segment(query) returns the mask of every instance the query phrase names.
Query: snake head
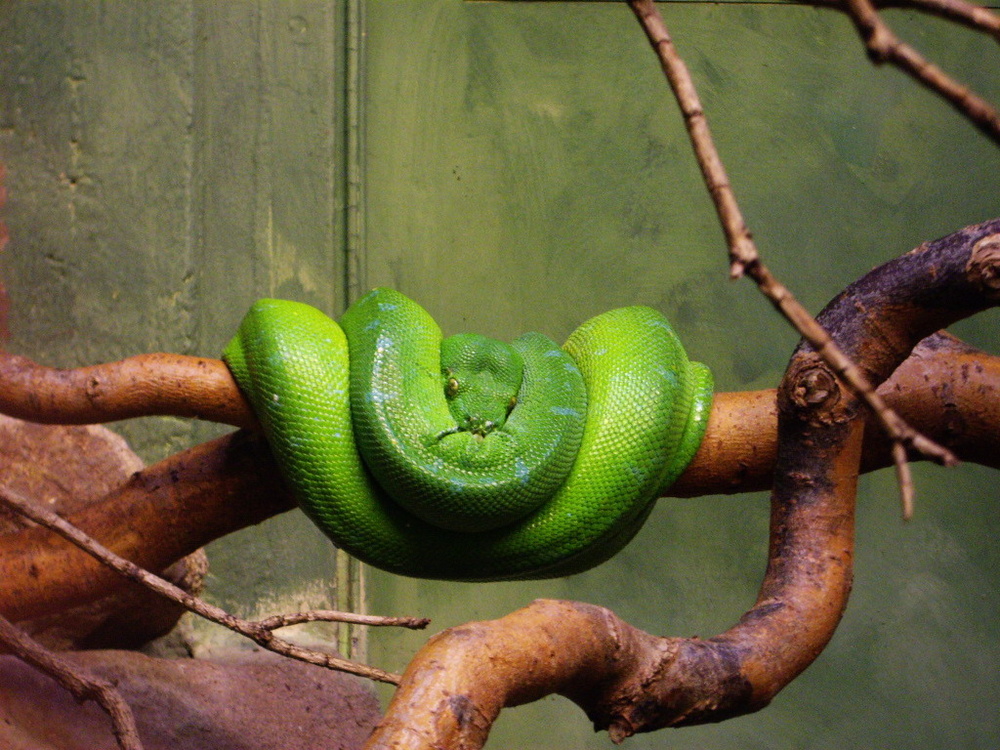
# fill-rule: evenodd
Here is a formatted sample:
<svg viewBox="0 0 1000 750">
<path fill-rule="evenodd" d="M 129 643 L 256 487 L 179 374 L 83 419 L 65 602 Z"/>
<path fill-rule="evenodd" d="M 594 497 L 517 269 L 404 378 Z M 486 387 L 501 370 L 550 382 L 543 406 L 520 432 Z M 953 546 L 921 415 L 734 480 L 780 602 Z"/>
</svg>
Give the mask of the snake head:
<svg viewBox="0 0 1000 750">
<path fill-rule="evenodd" d="M 446 339 L 441 343 L 441 358 L 443 389 L 451 414 L 456 423 L 456 431 L 470 432 L 483 439 L 491 432 L 503 426 L 517 401 L 517 396 L 523 377 L 523 361 L 521 355 L 508 344 L 476 334 L 460 334 Z"/>
</svg>

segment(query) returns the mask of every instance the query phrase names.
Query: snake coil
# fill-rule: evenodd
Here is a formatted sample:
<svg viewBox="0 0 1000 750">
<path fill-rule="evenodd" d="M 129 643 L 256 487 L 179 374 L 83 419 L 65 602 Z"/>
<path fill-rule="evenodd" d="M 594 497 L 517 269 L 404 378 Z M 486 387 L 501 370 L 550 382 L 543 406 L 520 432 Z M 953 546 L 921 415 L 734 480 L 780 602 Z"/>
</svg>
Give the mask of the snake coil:
<svg viewBox="0 0 1000 750">
<path fill-rule="evenodd" d="M 711 405 L 712 377 L 706 366 L 689 361 L 671 326 L 657 310 L 639 306 L 621 308 L 596 316 L 579 327 L 561 348 L 541 334 L 526 334 L 509 345 L 469 333 L 445 339 L 427 311 L 397 291 L 379 287 L 345 311 L 339 324 L 310 305 L 268 298 L 254 303 L 222 355 L 262 424 L 275 458 L 302 509 L 339 547 L 374 567 L 414 577 L 470 581 L 546 578 L 579 572 L 607 560 L 631 540 L 650 512 L 654 501 L 683 471 L 701 443 Z"/>
</svg>

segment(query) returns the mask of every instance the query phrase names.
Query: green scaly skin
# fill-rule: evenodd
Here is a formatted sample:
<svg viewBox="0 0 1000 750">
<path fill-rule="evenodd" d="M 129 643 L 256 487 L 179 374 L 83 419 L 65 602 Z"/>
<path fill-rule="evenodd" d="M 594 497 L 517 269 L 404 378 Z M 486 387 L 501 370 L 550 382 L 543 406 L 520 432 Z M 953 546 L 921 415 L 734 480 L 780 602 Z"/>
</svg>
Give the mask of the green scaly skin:
<svg viewBox="0 0 1000 750">
<path fill-rule="evenodd" d="M 561 350 L 540 334 L 527 334 L 510 345 L 470 335 L 442 340 L 439 328 L 422 308 L 398 292 L 376 288 L 348 310 L 339 324 L 307 304 L 261 299 L 249 311 L 223 356 L 260 419 L 277 461 L 305 513 L 342 549 L 377 568 L 415 577 L 469 581 L 528 579 L 570 575 L 605 561 L 628 543 L 644 522 L 655 500 L 682 473 L 701 443 L 711 406 L 712 380 L 708 368 L 688 360 L 673 330 L 659 312 L 647 307 L 619 308 L 590 319 L 573 333 Z M 403 498 L 389 499 L 375 477 L 403 490 Z M 480 408 L 484 393 L 495 394 L 496 404 Z"/>
<path fill-rule="evenodd" d="M 586 410 L 586 389 L 573 359 L 541 334 L 526 334 L 509 345 L 479 336 L 444 339 L 436 323 L 419 305 L 394 290 L 379 289 L 358 301 L 340 318 L 350 351 L 351 406 L 358 449 L 381 487 L 391 487 L 395 502 L 426 522 L 452 531 L 477 532 L 501 527 L 527 515 L 554 493 L 568 475 L 579 448 Z M 491 420 L 475 413 L 467 419 L 477 430 L 459 423 L 454 412 L 476 404 L 475 375 L 486 376 L 486 393 L 501 397 Z M 453 380 L 456 387 L 450 404 L 448 382 Z M 507 415 L 510 400 L 518 405 Z M 485 354 L 477 359 L 473 355 L 477 349 Z"/>
</svg>

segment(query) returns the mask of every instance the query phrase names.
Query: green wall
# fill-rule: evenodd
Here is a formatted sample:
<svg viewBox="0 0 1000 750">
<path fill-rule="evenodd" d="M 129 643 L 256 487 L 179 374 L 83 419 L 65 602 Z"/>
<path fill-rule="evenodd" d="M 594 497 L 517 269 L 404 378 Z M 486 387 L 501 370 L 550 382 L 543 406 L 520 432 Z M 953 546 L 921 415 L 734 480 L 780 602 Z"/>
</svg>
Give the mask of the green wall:
<svg viewBox="0 0 1000 750">
<path fill-rule="evenodd" d="M 467 329 L 506 338 L 534 329 L 560 339 L 591 314 L 625 303 L 653 304 L 672 318 L 692 357 L 712 366 L 721 391 L 776 385 L 796 338 L 748 282 L 730 283 L 720 234 L 666 85 L 634 19 L 623 4 L 438 0 L 88 3 L 11 2 L 0 8 L 0 145 L 10 196 L 6 219 L 14 238 L 3 260 L 3 278 L 13 296 L 13 349 L 55 365 L 83 364 L 158 349 L 215 355 L 252 299 L 271 294 L 306 300 L 334 313 L 366 286 L 391 285 L 421 301 L 449 333 Z M 829 11 L 791 4 L 683 2 L 660 5 L 697 82 L 747 219 L 770 266 L 813 311 L 868 268 L 919 243 L 1000 213 L 1000 152 L 946 107 L 895 71 L 871 68 L 846 19 Z M 1000 747 L 1000 602 L 995 531 L 1000 525 L 995 471 L 917 466 L 917 517 L 904 526 L 889 471 L 861 480 L 856 587 L 842 627 L 819 661 L 760 714 L 710 726 L 629 739 L 629 748 Z M 365 570 L 367 605 L 374 612 L 431 615 L 436 629 L 467 620 L 499 616 L 542 595 L 602 603 L 651 633 L 708 636 L 730 625 L 753 600 L 767 554 L 767 495 L 662 501 L 637 540 L 609 564 L 566 580 L 484 586 L 419 582 Z M 211 546 L 214 600 L 248 612 L 335 602 L 334 553 L 297 513 Z M 937 21 L 892 13 L 889 17 L 914 43 L 995 101 L 1000 100 L 997 45 Z M 489 746 L 610 748 L 574 705 L 554 697 L 502 715 Z M 211 427 L 167 419 L 119 426 L 149 461 L 215 433 Z M 377 632 L 368 635 L 369 657 L 380 666 L 400 670 L 426 635 Z M 985 315 L 956 329 L 969 340 L 998 351 L 997 315 Z M 198 628 L 209 645 L 220 637 Z"/>
</svg>

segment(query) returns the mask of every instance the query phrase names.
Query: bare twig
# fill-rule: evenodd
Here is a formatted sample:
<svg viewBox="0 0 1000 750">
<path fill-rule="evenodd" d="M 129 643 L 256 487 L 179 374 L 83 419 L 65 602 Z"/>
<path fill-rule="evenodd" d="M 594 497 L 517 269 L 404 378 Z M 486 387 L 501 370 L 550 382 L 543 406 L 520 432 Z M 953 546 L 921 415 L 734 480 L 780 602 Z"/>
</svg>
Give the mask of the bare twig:
<svg viewBox="0 0 1000 750">
<path fill-rule="evenodd" d="M 328 653 L 304 648 L 274 635 L 274 629 L 303 622 L 318 621 L 356 622 L 362 619 L 368 624 L 376 624 L 379 618 L 361 616 L 343 612 L 321 611 L 272 617 L 261 621 L 249 621 L 235 616 L 187 592 L 116 554 L 54 513 L 42 508 L 9 489 L 4 489 L 0 496 L 0 502 L 59 535 L 122 575 L 178 603 L 194 613 L 243 635 L 268 650 L 306 662 L 392 684 L 398 684 L 399 676 Z M 401 626 L 416 629 L 425 628 L 429 621 L 421 618 L 391 618 L 378 624 Z"/>
<path fill-rule="evenodd" d="M 315 622 L 337 622 L 377 627 L 402 627 L 410 629 L 422 629 L 430 623 L 429 619 L 425 618 L 380 616 L 333 610 L 312 610 L 303 612 L 275 615 L 257 621 L 256 625 L 266 630 L 274 630 L 294 625 Z"/>
<path fill-rule="evenodd" d="M 732 275 L 735 279 L 745 274 L 754 280 L 762 292 L 831 367 L 866 403 L 875 413 L 881 425 L 900 449 L 893 452 L 897 465 L 904 516 L 912 512 L 912 482 L 905 459 L 908 446 L 945 466 L 958 462 L 951 452 L 918 433 L 890 409 L 857 367 L 831 339 L 827 333 L 794 297 L 789 290 L 774 277 L 762 262 L 739 208 L 711 134 L 705 114 L 689 71 L 677 52 L 663 19 L 652 0 L 630 0 L 629 5 L 637 17 L 658 57 L 682 112 L 696 156 L 728 241 Z"/>
<path fill-rule="evenodd" d="M 114 734 L 121 750 L 143 750 L 133 714 L 125 700 L 110 682 L 83 674 L 81 670 L 47 649 L 18 628 L 5 618 L 0 615 L 0 644 L 21 660 L 53 678 L 79 701 L 94 700 L 110 717 Z"/>
<path fill-rule="evenodd" d="M 890 63 L 898 67 L 916 80 L 948 101 L 959 112 L 966 117 L 991 139 L 1000 144 L 1000 113 L 985 100 L 952 78 L 909 45 L 901 41 L 883 20 L 870 0 L 844 0 L 839 6 L 853 21 L 872 61 L 877 64 Z"/>
<path fill-rule="evenodd" d="M 989 8 L 964 0 L 876 0 L 875 5 L 878 9 L 891 8 L 901 8 L 922 11 L 985 33 L 993 37 L 1000 43 L 1000 16 Z M 843 0 L 808 0 L 812 5 L 843 10 Z"/>
</svg>

